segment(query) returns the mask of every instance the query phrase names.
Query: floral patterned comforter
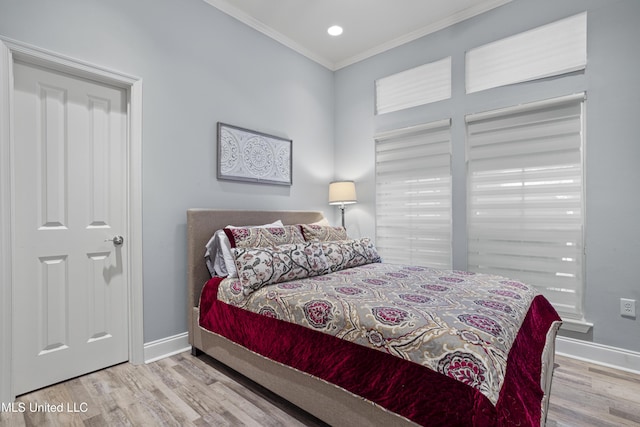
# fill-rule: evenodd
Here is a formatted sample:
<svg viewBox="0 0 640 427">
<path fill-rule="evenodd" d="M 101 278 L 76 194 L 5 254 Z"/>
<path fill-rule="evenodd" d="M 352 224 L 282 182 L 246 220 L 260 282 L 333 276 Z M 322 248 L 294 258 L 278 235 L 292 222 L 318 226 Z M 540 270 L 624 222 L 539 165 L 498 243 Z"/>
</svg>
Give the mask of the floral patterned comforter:
<svg viewBox="0 0 640 427">
<path fill-rule="evenodd" d="M 239 279 L 225 279 L 219 286 L 218 299 L 226 303 L 267 316 L 294 323 L 409 360 L 451 377 L 477 389 L 495 405 L 504 381 L 508 354 L 531 303 L 536 294 L 529 286 L 497 276 L 412 266 L 373 263 L 324 275 L 270 285 L 244 296 Z"/>
</svg>

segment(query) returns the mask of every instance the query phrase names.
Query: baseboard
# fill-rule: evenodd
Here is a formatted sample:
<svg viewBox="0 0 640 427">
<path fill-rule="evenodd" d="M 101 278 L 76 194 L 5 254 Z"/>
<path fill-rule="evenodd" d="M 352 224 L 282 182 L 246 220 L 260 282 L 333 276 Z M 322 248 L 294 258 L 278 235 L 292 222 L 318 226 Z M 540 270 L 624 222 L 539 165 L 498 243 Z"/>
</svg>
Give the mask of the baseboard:
<svg viewBox="0 0 640 427">
<path fill-rule="evenodd" d="M 561 336 L 557 336 L 556 341 L 556 354 L 573 358 L 600 365 L 640 374 L 640 352 L 632 351 L 609 346 Z"/>
<path fill-rule="evenodd" d="M 164 338 L 144 344 L 144 357 L 145 363 L 150 363 L 166 357 L 168 357 L 191 349 L 188 340 L 188 333 L 184 331 L 184 333 Z"/>
</svg>

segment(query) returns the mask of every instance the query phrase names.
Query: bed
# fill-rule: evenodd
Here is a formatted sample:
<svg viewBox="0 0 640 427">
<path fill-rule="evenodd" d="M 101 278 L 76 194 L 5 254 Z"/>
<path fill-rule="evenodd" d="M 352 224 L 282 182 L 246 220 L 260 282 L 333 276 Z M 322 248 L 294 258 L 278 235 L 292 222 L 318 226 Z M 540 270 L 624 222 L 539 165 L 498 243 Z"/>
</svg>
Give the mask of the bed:
<svg viewBox="0 0 640 427">
<path fill-rule="evenodd" d="M 545 425 L 552 376 L 555 338 L 561 320 L 548 302 L 523 284 L 500 277 L 456 271 L 443 271 L 424 267 L 387 265 L 376 258 L 375 246 L 367 239 L 299 242 L 294 249 L 313 264 L 303 272 L 282 274 L 274 283 L 266 282 L 258 259 L 266 253 L 273 261 L 287 243 L 267 250 L 250 247 L 236 251 L 241 279 L 212 278 L 204 258 L 205 247 L 215 232 L 229 225 L 256 226 L 280 221 L 285 225 L 313 224 L 324 220 L 321 211 L 270 211 L 193 209 L 187 210 L 189 342 L 195 354 L 202 351 L 332 426 L 377 425 L 385 426 L 436 425 Z M 334 254 L 361 253 L 366 260 L 351 265 Z M 265 301 L 250 309 L 247 300 L 262 292 Z M 361 307 L 355 301 L 366 294 L 387 301 L 380 304 L 368 297 Z M 298 325 L 285 318 L 288 312 L 293 318 L 301 314 L 307 325 Z M 461 297 L 440 296 L 455 288 Z M 316 264 L 311 252 L 318 251 L 323 263 Z M 367 326 L 360 319 L 368 318 L 377 323 Z M 321 297 L 310 293 L 320 291 Z"/>
</svg>

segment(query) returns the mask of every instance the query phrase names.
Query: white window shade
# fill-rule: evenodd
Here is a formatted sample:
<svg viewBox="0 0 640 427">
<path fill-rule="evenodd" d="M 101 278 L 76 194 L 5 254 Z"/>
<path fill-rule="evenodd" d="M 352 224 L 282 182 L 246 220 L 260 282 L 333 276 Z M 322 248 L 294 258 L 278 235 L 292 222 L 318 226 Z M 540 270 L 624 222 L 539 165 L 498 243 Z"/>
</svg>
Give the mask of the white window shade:
<svg viewBox="0 0 640 427">
<path fill-rule="evenodd" d="M 468 267 L 470 271 L 494 273 L 522 281 L 538 288 L 550 301 L 564 318 L 583 320 L 584 256 L 583 226 L 584 222 L 583 157 L 583 138 L 584 94 L 511 108 L 467 117 L 468 172 Z"/>
<path fill-rule="evenodd" d="M 467 94 L 496 87 L 558 75 L 584 69 L 587 61 L 587 12 L 580 14 L 509 37 L 468 51 L 466 55 L 466 86 Z"/>
<path fill-rule="evenodd" d="M 417 106 L 450 98 L 451 94 L 451 57 L 417 67 L 376 80 L 376 114 L 382 114 Z"/>
<path fill-rule="evenodd" d="M 379 134 L 376 138 L 376 246 L 385 262 L 419 265 L 447 268 L 451 268 L 451 147 L 450 120 L 445 120 L 426 125 Z"/>
</svg>

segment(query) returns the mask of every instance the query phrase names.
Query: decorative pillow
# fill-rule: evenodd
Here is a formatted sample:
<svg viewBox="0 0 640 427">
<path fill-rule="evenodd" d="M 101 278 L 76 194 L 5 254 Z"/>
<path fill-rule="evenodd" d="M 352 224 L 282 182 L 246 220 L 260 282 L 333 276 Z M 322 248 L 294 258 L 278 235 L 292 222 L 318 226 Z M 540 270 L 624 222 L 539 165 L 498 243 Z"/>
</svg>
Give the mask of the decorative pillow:
<svg viewBox="0 0 640 427">
<path fill-rule="evenodd" d="M 276 246 L 286 244 L 304 243 L 304 239 L 300 231 L 299 227 L 290 225 L 279 227 L 255 228 L 225 228 L 225 232 L 230 242 L 232 248 L 254 248 Z"/>
<path fill-rule="evenodd" d="M 328 272 L 328 263 L 322 249 L 322 244 L 318 242 L 306 242 L 299 244 L 286 244 L 270 248 L 232 248 L 238 273 L 243 289 L 243 294 L 248 295 L 252 292 L 264 286 L 281 282 L 315 276 L 324 274 Z"/>
<path fill-rule="evenodd" d="M 223 229 L 216 231 L 206 245 L 205 260 L 206 264 L 211 276 L 230 277 L 237 277 L 234 258 L 231 252 L 231 246 L 228 238 Z M 256 227 L 260 228 L 271 227 L 283 227 L 282 220 L 278 220 L 273 223 L 255 226 L 246 226 L 240 227 L 230 225 L 224 228 L 245 228 Z"/>
<path fill-rule="evenodd" d="M 322 242 L 322 248 L 329 265 L 330 271 L 333 272 L 366 264 L 382 262 L 374 245 L 369 238 L 363 238 L 358 240 L 348 240 L 328 242 Z"/>
<path fill-rule="evenodd" d="M 332 241 L 345 240 L 349 239 L 345 228 L 340 226 L 336 227 L 327 225 L 307 224 L 302 224 L 300 227 L 305 240 L 308 241 Z"/>
</svg>

